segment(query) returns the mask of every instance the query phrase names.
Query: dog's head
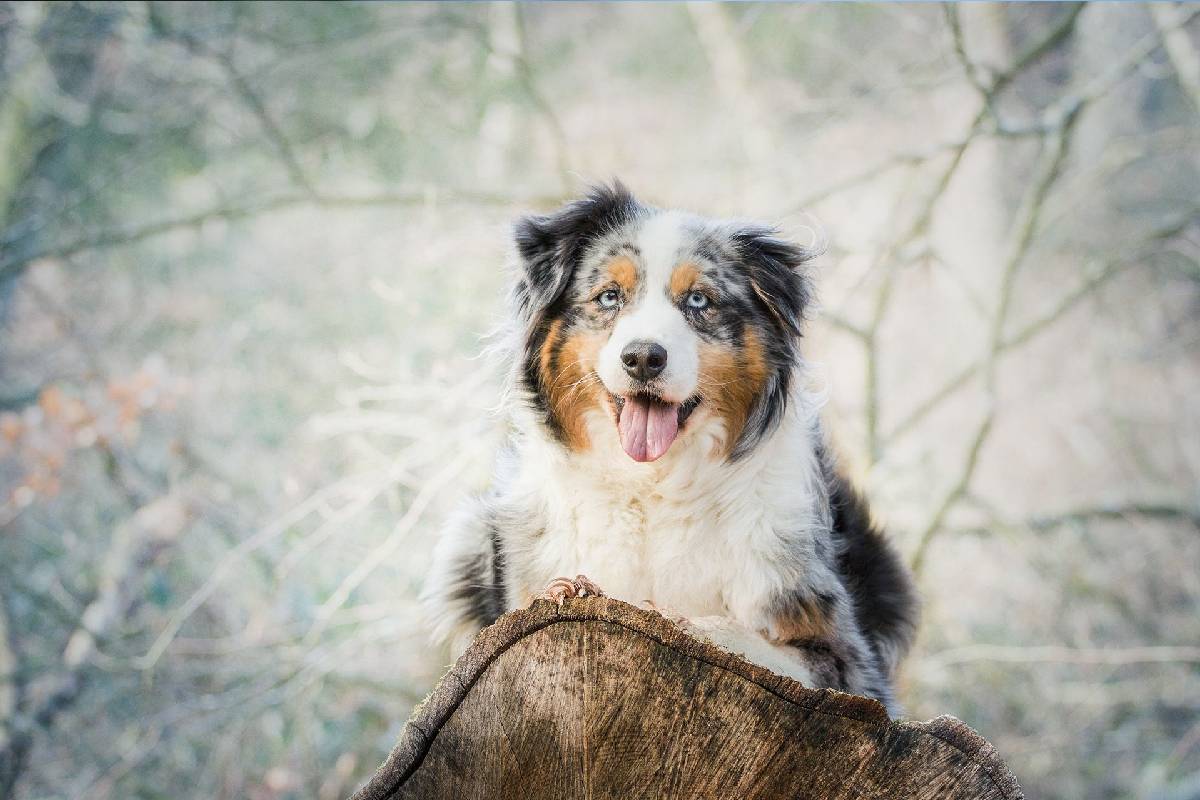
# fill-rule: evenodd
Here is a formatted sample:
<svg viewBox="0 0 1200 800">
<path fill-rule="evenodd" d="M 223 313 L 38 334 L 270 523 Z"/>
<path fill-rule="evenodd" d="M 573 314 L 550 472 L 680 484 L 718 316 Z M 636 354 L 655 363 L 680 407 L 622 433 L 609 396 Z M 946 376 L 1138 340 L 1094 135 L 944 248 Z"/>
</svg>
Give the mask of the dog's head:
<svg viewBox="0 0 1200 800">
<path fill-rule="evenodd" d="M 515 295 L 524 333 L 520 383 L 553 435 L 571 450 L 587 450 L 596 419 L 606 416 L 627 455 L 637 461 L 653 461 L 665 455 L 682 431 L 703 418 L 720 426 L 723 456 L 736 460 L 777 425 L 786 404 L 810 287 L 801 267 L 813 254 L 761 226 L 711 220 L 642 205 L 620 183 L 594 189 L 586 197 L 550 215 L 523 218 L 516 226 L 516 242 L 522 269 Z"/>
</svg>

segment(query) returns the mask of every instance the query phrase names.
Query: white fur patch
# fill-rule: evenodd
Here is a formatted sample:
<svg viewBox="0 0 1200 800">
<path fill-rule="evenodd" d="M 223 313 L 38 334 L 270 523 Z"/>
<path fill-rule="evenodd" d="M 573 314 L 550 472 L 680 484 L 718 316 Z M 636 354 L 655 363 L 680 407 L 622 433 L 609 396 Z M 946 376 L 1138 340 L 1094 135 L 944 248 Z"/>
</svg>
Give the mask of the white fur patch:
<svg viewBox="0 0 1200 800">
<path fill-rule="evenodd" d="M 624 308 L 609 338 L 599 354 L 597 372 L 610 393 L 624 395 L 633 390 L 619 358 L 627 345 L 637 341 L 656 342 L 667 350 L 667 367 L 658 380 L 664 399 L 670 402 L 683 403 L 696 392 L 699 376 L 699 337 L 672 298 L 669 289 L 671 278 L 686 240 L 685 223 L 689 217 L 679 212 L 665 212 L 649 219 L 637 238 L 642 270 L 640 291 L 630 307 Z"/>
<path fill-rule="evenodd" d="M 816 685 L 812 674 L 804 660 L 797 657 L 797 651 L 792 647 L 775 645 L 768 641 L 758 632 L 746 628 L 725 616 L 708 616 L 686 619 L 682 626 L 692 635 L 710 642 L 727 651 L 781 675 L 792 678 L 809 687 Z"/>
<path fill-rule="evenodd" d="M 798 392 L 779 430 L 745 458 L 731 464 L 720 454 L 724 422 L 700 407 L 671 449 L 658 462 L 636 463 L 622 451 L 612 420 L 598 412 L 590 421 L 591 449 L 571 454 L 535 430 L 522 437 L 517 474 L 507 493 L 518 505 L 537 510 L 543 529 L 506 531 L 504 544 L 512 569 L 509 575 L 509 606 L 523 605 L 555 576 L 585 574 L 611 596 L 636 604 L 647 600 L 690 617 L 729 616 L 749 630 L 765 630 L 771 621 L 765 616 L 773 598 L 800 584 L 821 585 L 823 576 L 797 574 L 806 565 L 816 565 L 815 538 L 828 532 L 828 508 L 816 452 L 816 412 Z"/>
</svg>

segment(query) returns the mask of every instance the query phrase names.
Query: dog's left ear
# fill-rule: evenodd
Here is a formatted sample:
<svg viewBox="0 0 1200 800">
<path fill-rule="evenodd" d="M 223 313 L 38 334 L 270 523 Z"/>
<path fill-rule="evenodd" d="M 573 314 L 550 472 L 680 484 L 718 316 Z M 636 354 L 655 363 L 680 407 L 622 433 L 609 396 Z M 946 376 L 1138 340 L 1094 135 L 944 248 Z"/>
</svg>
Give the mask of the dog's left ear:
<svg viewBox="0 0 1200 800">
<path fill-rule="evenodd" d="M 748 270 L 750 282 L 757 298 L 785 331 L 797 336 L 801 335 L 805 312 L 812 298 L 812 286 L 805 265 L 817 255 L 816 251 L 783 239 L 775 229 L 750 225 L 735 231 L 732 238 Z"/>
<path fill-rule="evenodd" d="M 557 301 L 566 293 L 578 264 L 588 245 L 598 237 L 636 216 L 641 207 L 629 191 L 617 180 L 611 186 L 601 185 L 593 187 L 586 196 L 549 215 L 527 216 L 517 221 L 515 228 L 515 240 L 522 267 L 516 293 L 521 314 L 528 319 L 542 312 Z"/>
</svg>

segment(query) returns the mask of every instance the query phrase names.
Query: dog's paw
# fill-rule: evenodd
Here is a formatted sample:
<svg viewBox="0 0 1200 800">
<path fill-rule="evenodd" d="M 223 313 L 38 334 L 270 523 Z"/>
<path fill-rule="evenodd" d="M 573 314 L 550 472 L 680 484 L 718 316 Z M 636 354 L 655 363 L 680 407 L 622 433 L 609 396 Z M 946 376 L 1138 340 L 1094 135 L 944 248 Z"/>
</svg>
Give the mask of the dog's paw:
<svg viewBox="0 0 1200 800">
<path fill-rule="evenodd" d="M 551 601 L 561 607 L 566 599 L 591 596 L 604 597 L 604 592 L 593 582 L 585 576 L 581 574 L 572 579 L 563 577 L 557 578 L 550 582 L 536 599 L 541 599 Z"/>
</svg>

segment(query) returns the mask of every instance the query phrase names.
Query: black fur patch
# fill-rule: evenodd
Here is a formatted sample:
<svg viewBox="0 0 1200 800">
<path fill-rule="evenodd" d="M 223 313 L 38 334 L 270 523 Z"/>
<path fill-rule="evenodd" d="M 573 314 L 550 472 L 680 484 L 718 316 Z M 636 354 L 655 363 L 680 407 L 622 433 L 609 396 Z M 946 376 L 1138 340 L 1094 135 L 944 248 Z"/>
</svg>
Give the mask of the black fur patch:
<svg viewBox="0 0 1200 800">
<path fill-rule="evenodd" d="M 849 482 L 837 472 L 822 452 L 829 489 L 832 518 L 832 532 L 838 551 L 838 569 L 854 601 L 856 621 L 878 656 L 885 672 L 890 672 L 910 645 L 915 634 L 919 611 L 919 603 L 909 570 L 882 531 L 872 523 L 867 503 Z M 891 663 L 882 659 L 885 644 L 894 651 Z"/>
<path fill-rule="evenodd" d="M 790 640 L 787 645 L 805 651 L 805 662 L 811 671 L 816 685 L 823 688 L 832 688 L 842 691 L 847 691 L 851 688 L 847 678 L 847 666 L 846 662 L 828 640 L 822 639 Z"/>
<path fill-rule="evenodd" d="M 463 603 L 471 620 L 481 627 L 491 624 L 506 611 L 505 568 L 500 532 L 494 523 L 488 523 L 489 552 L 479 554 L 461 564 L 457 571 L 459 583 L 450 594 L 452 600 Z"/>
<path fill-rule="evenodd" d="M 760 227 L 747 227 L 735 233 L 732 238 L 749 271 L 749 277 L 755 289 L 755 295 L 765 310 L 775 318 L 779 325 L 796 337 L 801 337 L 805 312 L 810 304 L 812 290 L 803 266 L 817 254 L 813 251 L 780 238 L 776 230 Z"/>
<path fill-rule="evenodd" d="M 643 209 L 619 180 L 611 185 L 593 187 L 587 196 L 566 206 L 553 214 L 524 217 L 516 223 L 514 235 L 523 268 L 523 276 L 517 288 L 517 306 L 528 321 L 542 314 L 560 301 L 568 289 L 581 257 L 590 243 L 605 233 L 636 217 Z"/>
<path fill-rule="evenodd" d="M 757 321 L 756 329 L 770 333 L 764 340 L 771 375 L 730 455 L 731 461 L 743 457 L 776 428 L 786 410 L 794 368 L 798 359 L 798 340 L 802 334 L 804 315 L 811 300 L 811 286 L 803 266 L 816 254 L 780 238 L 775 230 L 759 227 L 748 227 L 735 232 L 731 238 L 750 284 L 753 305 L 746 312 Z"/>
</svg>

